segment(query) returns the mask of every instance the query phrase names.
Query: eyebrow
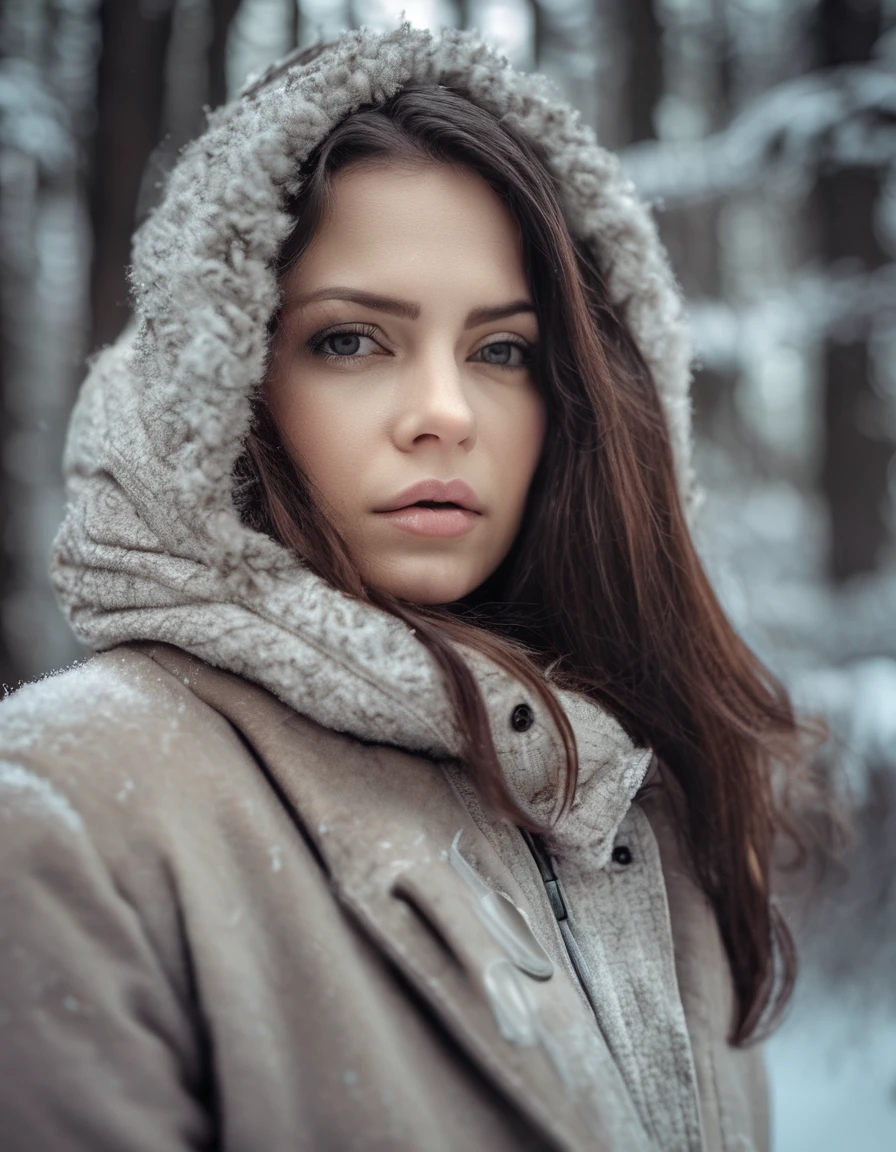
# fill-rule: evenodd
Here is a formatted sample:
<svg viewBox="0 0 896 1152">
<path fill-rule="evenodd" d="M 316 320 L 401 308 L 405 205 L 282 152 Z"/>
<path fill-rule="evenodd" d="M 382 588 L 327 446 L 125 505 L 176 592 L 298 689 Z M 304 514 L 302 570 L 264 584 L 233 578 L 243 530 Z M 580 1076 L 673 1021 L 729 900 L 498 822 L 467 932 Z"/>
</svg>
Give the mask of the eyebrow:
<svg viewBox="0 0 896 1152">
<path fill-rule="evenodd" d="M 293 304 L 298 307 L 320 300 L 343 300 L 411 320 L 418 320 L 421 310 L 418 304 L 366 291 L 344 287 L 326 287 L 318 290 L 296 300 Z M 465 328 L 471 328 L 481 324 L 492 322 L 522 313 L 533 313 L 537 310 L 531 300 L 519 299 L 503 305 L 478 307 L 470 311 L 465 322 Z"/>
</svg>

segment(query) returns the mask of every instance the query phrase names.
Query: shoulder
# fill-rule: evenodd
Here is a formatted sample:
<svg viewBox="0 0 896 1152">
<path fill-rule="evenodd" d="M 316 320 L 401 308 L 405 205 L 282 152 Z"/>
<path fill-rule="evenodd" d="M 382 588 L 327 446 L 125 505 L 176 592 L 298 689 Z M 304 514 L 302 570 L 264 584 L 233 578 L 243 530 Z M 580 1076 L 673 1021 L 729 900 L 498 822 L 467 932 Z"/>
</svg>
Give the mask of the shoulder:
<svg viewBox="0 0 896 1152">
<path fill-rule="evenodd" d="M 179 754 L 198 755 L 227 736 L 228 724 L 190 690 L 188 678 L 177 677 L 136 646 L 123 646 L 95 656 L 78 665 L 21 687 L 0 703 L 0 754 L 5 758 L 21 758 L 53 774 L 85 773 L 98 780 L 111 772 L 115 779 L 129 768 L 143 768 Z"/>
<path fill-rule="evenodd" d="M 126 933 L 138 933 L 146 956 L 153 955 L 170 981 L 184 991 L 188 972 L 180 924 L 185 894 L 215 892 L 216 877 L 232 866 L 248 807 L 259 814 L 246 837 L 263 835 L 271 803 L 257 803 L 267 787 L 243 741 L 225 718 L 193 692 L 182 676 L 165 668 L 136 645 L 111 650 L 73 668 L 25 686 L 0 703 L 0 895 L 0 936 L 11 927 L 19 939 L 30 940 L 35 953 L 50 956 L 70 933 L 80 936 L 86 924 L 103 939 L 121 940 Z"/>
<path fill-rule="evenodd" d="M 188 742 L 208 723 L 210 710 L 191 693 L 187 684 L 157 663 L 137 646 L 126 645 L 91 657 L 83 663 L 20 687 L 0 703 L 0 747 L 33 756 L 76 758 L 78 754 L 98 756 L 114 745 L 119 755 L 127 748 L 149 752 L 158 747 L 160 736 L 166 744 L 173 738 Z"/>
<path fill-rule="evenodd" d="M 179 822 L 208 805 L 216 781 L 227 777 L 228 769 L 239 771 L 246 752 L 227 721 L 190 691 L 188 685 L 136 647 L 126 646 L 92 657 L 84 663 L 20 688 L 0 703 L 0 824 L 8 836 L 15 825 L 23 836 L 22 825 L 45 838 L 86 834 L 105 855 L 125 857 L 137 841 L 162 844 L 170 833 L 170 821 L 176 814 Z"/>
<path fill-rule="evenodd" d="M 10 1060 L 0 1059 L 0 1112 L 8 1113 L 14 1147 L 74 1147 L 70 1120 L 75 1114 L 85 1147 L 119 1147 L 165 1128 L 162 1145 L 181 1147 L 177 1127 L 205 1123 L 188 1088 L 198 1081 L 201 1057 L 185 1008 L 191 994 L 191 973 L 171 846 L 175 794 L 172 769 L 165 780 L 157 773 L 177 761 L 160 753 L 167 732 L 178 758 L 199 743 L 188 729 L 200 723 L 201 709 L 184 701 L 172 677 L 159 676 L 147 656 L 118 650 L 18 690 L 0 704 L 0 992 L 0 1009 Z M 162 1102 L 155 1116 L 133 1105 L 136 1100 Z"/>
</svg>

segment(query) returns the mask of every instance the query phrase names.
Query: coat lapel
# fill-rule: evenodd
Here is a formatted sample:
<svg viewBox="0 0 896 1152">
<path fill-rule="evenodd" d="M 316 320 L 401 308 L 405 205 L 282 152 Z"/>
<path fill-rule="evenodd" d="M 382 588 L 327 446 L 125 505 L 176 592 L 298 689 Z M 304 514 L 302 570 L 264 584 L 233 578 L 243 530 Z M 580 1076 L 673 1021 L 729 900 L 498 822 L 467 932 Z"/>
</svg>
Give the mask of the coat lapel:
<svg viewBox="0 0 896 1152">
<path fill-rule="evenodd" d="M 258 687 L 167 646 L 151 645 L 145 651 L 189 684 L 194 692 L 228 719 L 243 736 L 329 872 L 336 895 L 371 940 L 386 954 L 471 1058 L 551 1145 L 569 1151 L 606 1147 L 647 1148 L 647 1140 L 604 1041 L 559 965 L 547 981 L 520 972 L 480 915 L 476 895 L 448 859 L 454 841 L 485 882 L 527 911 L 525 898 L 452 789 L 439 765 L 396 749 L 364 744 L 316 725 Z"/>
</svg>

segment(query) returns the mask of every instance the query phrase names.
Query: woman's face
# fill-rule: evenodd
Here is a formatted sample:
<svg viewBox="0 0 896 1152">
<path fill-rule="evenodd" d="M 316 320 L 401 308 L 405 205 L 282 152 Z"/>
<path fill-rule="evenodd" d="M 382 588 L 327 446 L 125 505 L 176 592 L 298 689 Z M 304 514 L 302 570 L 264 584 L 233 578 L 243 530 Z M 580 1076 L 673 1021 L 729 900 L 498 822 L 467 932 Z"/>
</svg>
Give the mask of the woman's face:
<svg viewBox="0 0 896 1152">
<path fill-rule="evenodd" d="M 497 569 L 516 537 L 544 438 L 545 410 L 529 361 L 539 332 L 523 264 L 519 231 L 497 194 L 473 171 L 440 165 L 391 169 L 366 165 L 346 170 L 334 177 L 334 205 L 303 256 L 285 277 L 282 314 L 265 388 L 266 399 L 287 450 L 313 484 L 368 584 L 417 604 L 446 604 L 470 593 Z"/>
</svg>

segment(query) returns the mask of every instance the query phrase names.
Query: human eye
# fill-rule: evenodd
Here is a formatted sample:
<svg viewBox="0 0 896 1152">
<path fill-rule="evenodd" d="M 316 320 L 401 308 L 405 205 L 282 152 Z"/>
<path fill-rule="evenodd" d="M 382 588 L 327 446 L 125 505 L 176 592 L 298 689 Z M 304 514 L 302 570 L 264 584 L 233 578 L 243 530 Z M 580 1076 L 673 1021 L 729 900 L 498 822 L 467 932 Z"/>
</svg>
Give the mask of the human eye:
<svg viewBox="0 0 896 1152">
<path fill-rule="evenodd" d="M 507 335 L 498 340 L 493 340 L 482 346 L 474 353 L 474 357 L 483 357 L 479 362 L 502 368 L 516 369 L 528 367 L 532 361 L 534 346 L 521 338 Z"/>
<path fill-rule="evenodd" d="M 320 356 L 329 362 L 342 362 L 362 360 L 376 354 L 374 349 L 381 348 L 373 338 L 377 330 L 374 325 L 357 324 L 347 327 L 330 328 L 317 333 L 307 342 L 308 349 L 314 355 Z"/>
</svg>

